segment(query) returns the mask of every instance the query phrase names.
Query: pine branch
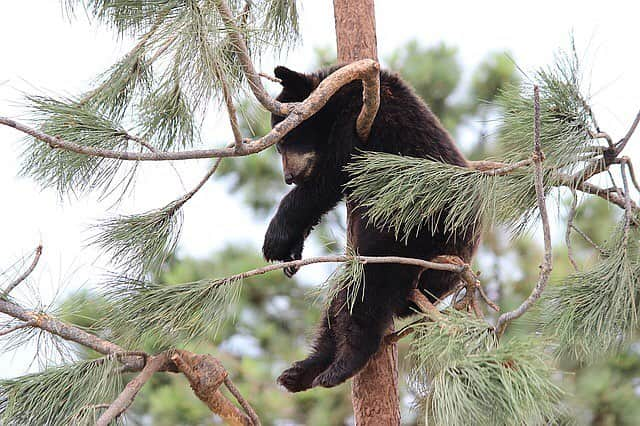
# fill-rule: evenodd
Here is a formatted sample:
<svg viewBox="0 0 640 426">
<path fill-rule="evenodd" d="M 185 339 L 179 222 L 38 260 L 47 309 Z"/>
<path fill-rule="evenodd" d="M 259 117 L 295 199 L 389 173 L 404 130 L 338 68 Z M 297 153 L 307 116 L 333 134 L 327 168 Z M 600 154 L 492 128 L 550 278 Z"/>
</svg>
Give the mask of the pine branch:
<svg viewBox="0 0 640 426">
<path fill-rule="evenodd" d="M 546 206 L 543 177 L 543 171 L 542 164 L 544 157 L 541 147 L 540 134 L 541 129 L 540 114 L 540 107 L 539 90 L 537 86 L 534 86 L 534 155 L 533 155 L 535 179 L 535 186 L 538 208 L 542 224 L 544 239 L 544 258 L 540 270 L 538 281 L 534 289 L 530 295 L 519 307 L 512 311 L 504 313 L 499 317 L 495 327 L 498 336 L 502 335 L 508 323 L 520 317 L 531 308 L 531 307 L 540 297 L 545 289 L 547 283 L 552 270 L 553 260 L 549 221 Z"/>
<path fill-rule="evenodd" d="M 234 148 L 227 148 L 170 152 L 165 151 L 151 152 L 138 152 L 122 151 L 102 148 L 98 146 L 88 146 L 49 134 L 5 117 L 0 117 L 0 124 L 11 127 L 47 144 L 51 148 L 94 157 L 133 161 L 160 161 L 226 157 L 247 156 L 264 150 L 278 142 L 287 134 L 322 108 L 330 98 L 334 94 L 343 86 L 355 80 L 372 81 L 379 78 L 379 65 L 371 60 L 363 60 L 346 65 L 339 69 L 322 81 L 313 93 L 303 102 L 299 104 L 292 104 L 290 108 L 295 108 L 284 120 L 277 125 L 266 135 L 256 140 L 243 144 L 243 148 L 239 151 Z M 379 94 L 368 93 L 364 96 L 369 100 L 367 105 L 372 105 Z M 360 112 L 363 120 L 371 117 L 371 112 Z M 370 89 L 376 85 L 365 82 L 364 87 Z"/>
<path fill-rule="evenodd" d="M 410 353 L 414 366 L 410 383 L 417 396 L 418 404 L 423 410 L 425 423 L 439 425 L 460 425 L 472 423 L 497 425 L 520 424 L 537 424 L 551 421 L 556 417 L 562 392 L 551 379 L 552 371 L 541 345 L 532 339 L 520 340 L 515 339 L 498 341 L 495 335 L 485 321 L 449 308 L 441 313 L 445 319 L 434 322 L 424 321 L 412 324 L 413 336 Z"/>
</svg>

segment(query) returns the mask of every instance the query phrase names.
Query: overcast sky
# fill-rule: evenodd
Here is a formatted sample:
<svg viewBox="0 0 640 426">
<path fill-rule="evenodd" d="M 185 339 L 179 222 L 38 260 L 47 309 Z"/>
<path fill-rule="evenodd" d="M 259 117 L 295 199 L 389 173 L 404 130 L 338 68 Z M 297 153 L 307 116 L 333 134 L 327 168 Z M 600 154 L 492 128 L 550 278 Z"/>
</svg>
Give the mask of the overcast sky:
<svg viewBox="0 0 640 426">
<path fill-rule="evenodd" d="M 585 56 L 595 111 L 602 127 L 616 138 L 621 137 L 640 106 L 640 62 L 637 43 L 640 38 L 639 3 L 632 1 L 539 1 L 531 2 L 499 1 L 416 1 L 376 0 L 376 17 L 380 56 L 383 60 L 397 47 L 414 38 L 427 45 L 443 41 L 458 47 L 464 68 L 468 71 L 492 50 L 510 50 L 521 68 L 528 71 L 551 62 L 556 49 L 568 47 L 570 32 L 574 33 L 579 51 Z M 47 302 L 61 289 L 67 291 L 95 282 L 95 277 L 104 272 L 107 264 L 95 251 L 84 246 L 87 225 L 110 214 L 139 212 L 164 205 L 183 193 L 184 189 L 174 170 L 168 165 L 144 167 L 133 196 L 116 209 L 107 211 L 109 205 L 92 199 L 60 200 L 53 191 L 41 191 L 28 179 L 17 177 L 22 136 L 9 128 L 0 128 L 0 188 L 3 206 L 0 210 L 0 272 L 42 242 L 45 248 L 44 256 L 31 282 Z M 128 42 L 118 43 L 111 34 L 82 20 L 68 23 L 57 0 L 3 1 L 0 17 L 0 38 L 2 45 L 0 64 L 0 114 L 19 119 L 25 112 L 18 106 L 23 92 L 73 94 L 85 90 L 93 77 L 113 63 L 131 46 Z M 228 242 L 250 242 L 259 247 L 266 224 L 258 221 L 227 195 L 221 185 L 212 183 L 186 205 L 180 253 L 203 257 Z M 287 56 L 274 60 L 267 58 L 260 68 L 269 73 L 275 61 L 296 69 L 308 70 L 314 46 L 334 46 L 332 6 L 330 0 L 307 0 L 301 2 L 303 43 Z M 224 117 L 218 115 L 207 122 L 206 144 L 219 147 L 232 138 Z M 176 165 L 186 187 L 191 187 L 205 170 L 206 160 Z M 10 363 L 0 362 L 0 377 L 18 374 L 25 369 L 27 352 L 20 352 Z M 635 136 L 630 153 L 640 152 L 633 144 L 640 144 L 640 138 Z"/>
</svg>

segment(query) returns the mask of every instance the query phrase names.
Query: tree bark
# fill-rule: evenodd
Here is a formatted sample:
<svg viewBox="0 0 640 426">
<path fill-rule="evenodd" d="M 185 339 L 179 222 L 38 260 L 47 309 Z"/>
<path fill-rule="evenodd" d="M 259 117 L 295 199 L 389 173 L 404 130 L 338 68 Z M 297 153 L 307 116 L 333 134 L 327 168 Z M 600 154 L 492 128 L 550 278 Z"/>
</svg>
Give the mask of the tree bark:
<svg viewBox="0 0 640 426">
<path fill-rule="evenodd" d="M 374 6 L 374 0 L 334 0 L 334 13 L 337 45 L 338 63 L 348 63 L 363 59 L 371 59 L 378 60 L 377 53 L 377 45 Z"/>
<path fill-rule="evenodd" d="M 393 343 L 382 346 L 378 352 L 368 363 L 363 370 L 354 377 L 352 383 L 352 399 L 355 421 L 357 426 L 379 425 L 388 425 L 392 426 L 400 424 L 400 417 L 398 383 L 397 346 Z M 377 47 L 374 6 L 374 0 L 334 0 L 334 11 L 338 58 L 338 63 L 348 63 L 363 59 L 373 59 L 377 61 Z M 352 206 L 348 203 L 347 207 L 348 233 L 347 238 L 352 247 L 357 247 L 357 236 L 352 231 L 353 224 L 358 220 Z"/>
</svg>

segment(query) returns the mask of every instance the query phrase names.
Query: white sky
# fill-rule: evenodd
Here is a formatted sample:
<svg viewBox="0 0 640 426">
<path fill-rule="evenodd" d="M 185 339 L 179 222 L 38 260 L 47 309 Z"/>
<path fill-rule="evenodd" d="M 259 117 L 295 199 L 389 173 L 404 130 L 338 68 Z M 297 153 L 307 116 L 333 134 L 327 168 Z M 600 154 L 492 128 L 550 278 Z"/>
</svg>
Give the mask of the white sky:
<svg viewBox="0 0 640 426">
<path fill-rule="evenodd" d="M 422 1 L 376 0 L 376 14 L 380 57 L 384 59 L 397 47 L 414 37 L 426 45 L 443 41 L 458 47 L 464 68 L 469 70 L 491 50 L 509 49 L 522 69 L 529 70 L 551 63 L 555 50 L 568 47 L 569 35 L 573 30 L 580 52 L 586 52 L 594 108 L 602 128 L 617 138 L 623 135 L 640 105 L 640 56 L 638 52 L 640 3 L 632 1 L 490 1 Z M 3 207 L 0 211 L 0 272 L 42 241 L 45 255 L 31 281 L 47 301 L 62 287 L 63 291 L 92 283 L 107 265 L 95 251 L 84 246 L 87 236 L 86 225 L 109 214 L 143 211 L 160 206 L 182 194 L 184 190 L 173 170 L 165 165 L 145 167 L 133 197 L 114 210 L 106 212 L 109 205 L 92 199 L 61 202 L 53 191 L 41 191 L 28 179 L 16 178 L 21 135 L 11 129 L 0 128 L 0 191 Z M 18 105 L 22 92 L 37 93 L 40 89 L 60 94 L 83 92 L 95 76 L 117 60 L 131 45 L 118 43 L 102 28 L 91 27 L 82 20 L 70 23 L 64 19 L 59 2 L 55 0 L 5 1 L 0 12 L 0 38 L 2 45 L 0 64 L 0 114 L 19 119 L 24 112 Z M 228 197 L 221 185 L 209 183 L 185 208 L 184 225 L 180 246 L 181 253 L 203 257 L 230 241 L 249 241 L 259 248 L 266 223 L 257 221 L 236 202 Z M 307 0 L 301 2 L 303 43 L 286 58 L 278 60 L 294 69 L 307 70 L 314 46 L 334 46 L 332 6 L 330 0 Z M 218 116 L 207 122 L 207 144 L 219 146 L 232 139 L 224 117 Z M 177 165 L 187 187 L 191 187 L 205 170 L 206 160 Z M 0 377 L 18 374 L 24 370 L 26 353 L 21 352 L 18 356 L 0 360 Z M 274 62 L 265 60 L 262 69 L 270 73 Z M 633 146 L 640 138 L 636 134 L 629 153 L 639 152 Z"/>
</svg>

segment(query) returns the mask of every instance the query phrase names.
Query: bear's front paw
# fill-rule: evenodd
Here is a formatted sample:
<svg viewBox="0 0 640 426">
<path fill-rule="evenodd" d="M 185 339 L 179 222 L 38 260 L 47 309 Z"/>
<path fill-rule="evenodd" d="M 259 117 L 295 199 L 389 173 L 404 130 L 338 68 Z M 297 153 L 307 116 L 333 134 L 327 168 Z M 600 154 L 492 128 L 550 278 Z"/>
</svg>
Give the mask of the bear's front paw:
<svg viewBox="0 0 640 426">
<path fill-rule="evenodd" d="M 267 261 L 287 261 L 292 259 L 292 252 L 294 244 L 291 237 L 281 232 L 273 232 L 270 228 L 266 234 L 262 250 L 264 257 Z"/>
</svg>

